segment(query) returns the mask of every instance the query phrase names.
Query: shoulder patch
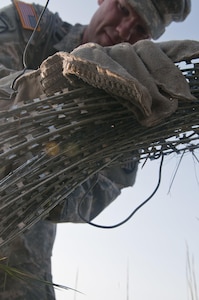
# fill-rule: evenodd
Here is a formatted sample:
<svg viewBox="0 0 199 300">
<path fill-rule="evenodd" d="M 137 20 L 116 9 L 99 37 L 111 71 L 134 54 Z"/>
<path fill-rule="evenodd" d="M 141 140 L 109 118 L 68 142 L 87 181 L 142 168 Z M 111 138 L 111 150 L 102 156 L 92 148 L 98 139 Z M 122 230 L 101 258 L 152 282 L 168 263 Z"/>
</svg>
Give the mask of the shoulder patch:
<svg viewBox="0 0 199 300">
<path fill-rule="evenodd" d="M 18 0 L 15 0 L 13 1 L 19 15 L 20 20 L 23 28 L 28 30 L 32 30 L 33 31 L 37 23 L 38 17 L 34 7 L 33 4 L 26 3 Z M 40 31 L 39 27 L 36 31 Z"/>
</svg>

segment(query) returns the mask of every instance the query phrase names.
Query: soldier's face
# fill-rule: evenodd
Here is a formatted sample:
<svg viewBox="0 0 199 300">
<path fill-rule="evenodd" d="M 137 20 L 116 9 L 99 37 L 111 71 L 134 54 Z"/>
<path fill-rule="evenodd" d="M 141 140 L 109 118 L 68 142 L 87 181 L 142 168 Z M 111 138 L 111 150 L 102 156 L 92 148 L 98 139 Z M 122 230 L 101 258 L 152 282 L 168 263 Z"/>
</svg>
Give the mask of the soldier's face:
<svg viewBox="0 0 199 300">
<path fill-rule="evenodd" d="M 123 42 L 128 42 L 133 44 L 139 40 L 144 39 L 150 38 L 150 34 L 144 21 L 128 3 L 126 0 L 98 0 L 99 8 L 93 16 L 90 23 L 85 31 L 83 38 L 83 43 L 92 42 L 98 43 L 103 46 L 111 46 Z"/>
</svg>

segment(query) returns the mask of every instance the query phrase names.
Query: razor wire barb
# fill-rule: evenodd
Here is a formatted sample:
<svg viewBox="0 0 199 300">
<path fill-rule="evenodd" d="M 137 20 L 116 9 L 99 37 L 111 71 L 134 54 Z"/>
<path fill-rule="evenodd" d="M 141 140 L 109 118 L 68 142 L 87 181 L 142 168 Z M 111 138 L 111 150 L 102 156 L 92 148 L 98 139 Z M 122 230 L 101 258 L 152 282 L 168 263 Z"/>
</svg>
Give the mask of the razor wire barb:
<svg viewBox="0 0 199 300">
<path fill-rule="evenodd" d="M 16 235 L 28 228 L 45 216 L 58 204 L 73 192 L 75 188 L 107 165 L 120 164 L 133 159 L 138 161 L 158 158 L 162 155 L 168 155 L 174 153 L 195 152 L 199 147 L 199 63 L 189 62 L 184 65 L 182 71 L 188 82 L 196 100 L 191 102 L 179 101 L 179 107 L 175 113 L 160 124 L 150 128 L 144 128 L 138 123 L 130 112 L 104 91 L 86 85 L 72 90 L 66 89 L 52 96 L 22 102 L 11 110 L 0 112 L 0 169 L 2 176 L 0 180 L 0 245 L 12 240 Z"/>
</svg>

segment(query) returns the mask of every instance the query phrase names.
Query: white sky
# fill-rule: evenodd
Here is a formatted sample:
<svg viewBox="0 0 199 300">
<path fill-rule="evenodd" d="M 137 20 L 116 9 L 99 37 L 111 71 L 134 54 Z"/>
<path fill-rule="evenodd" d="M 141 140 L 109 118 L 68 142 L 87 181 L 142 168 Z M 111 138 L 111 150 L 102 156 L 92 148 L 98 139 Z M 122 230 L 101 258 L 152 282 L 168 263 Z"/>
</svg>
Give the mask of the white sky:
<svg viewBox="0 0 199 300">
<path fill-rule="evenodd" d="M 189 300 L 186 276 L 186 242 L 189 248 L 190 256 L 194 255 L 194 270 L 199 289 L 199 206 L 199 166 L 191 154 L 187 154 L 183 159 L 169 194 L 168 193 L 171 180 L 178 163 L 180 156 L 168 156 L 164 164 L 161 186 L 154 198 L 143 208 L 126 224 L 119 228 L 111 230 L 105 230 L 94 228 L 86 224 L 67 224 L 59 225 L 53 253 L 53 281 L 60 284 L 75 287 L 76 276 L 78 272 L 78 289 L 86 295 L 75 294 L 70 291 L 56 291 L 57 300 L 116 300 L 127 299 L 127 264 L 129 269 L 129 300 L 160 300 Z M 139 171 L 136 183 L 134 187 L 126 189 L 118 199 L 95 220 L 97 223 L 110 224 L 116 223 L 123 219 L 152 192 L 156 185 L 158 178 L 159 161 L 147 163 L 145 167 Z M 88 23 L 97 6 L 96 0 L 78 0 L 66 1 L 51 0 L 49 7 L 52 11 L 57 11 L 64 20 L 73 24 L 77 22 L 84 24 Z M 199 0 L 192 0 L 192 12 L 185 22 L 171 26 L 160 40 L 181 39 L 198 39 L 198 30 Z M 1 7 L 11 2 L 8 0 L 1 0 Z M 44 5 L 45 1 L 38 0 L 36 2 Z M 195 153 L 199 158 L 199 152 Z"/>
</svg>

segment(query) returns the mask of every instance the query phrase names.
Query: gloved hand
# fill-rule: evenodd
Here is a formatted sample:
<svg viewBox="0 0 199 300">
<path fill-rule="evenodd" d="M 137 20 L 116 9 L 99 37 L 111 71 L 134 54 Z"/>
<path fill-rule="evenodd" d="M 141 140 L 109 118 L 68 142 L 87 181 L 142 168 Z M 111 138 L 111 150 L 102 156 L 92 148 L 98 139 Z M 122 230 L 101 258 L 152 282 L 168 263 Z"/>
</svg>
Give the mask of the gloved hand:
<svg viewBox="0 0 199 300">
<path fill-rule="evenodd" d="M 120 99 L 120 102 L 133 111 L 140 123 L 146 126 L 151 126 L 161 122 L 161 120 L 170 115 L 177 109 L 178 99 L 183 99 L 192 100 L 195 98 L 190 94 L 189 86 L 181 71 L 175 66 L 174 62 L 192 58 L 199 57 L 199 42 L 195 41 L 172 41 L 165 43 L 160 43 L 156 44 L 150 41 L 140 41 L 133 45 L 126 43 L 120 44 L 110 47 L 102 47 L 96 44 L 90 43 L 76 48 L 64 61 L 65 66 L 63 71 L 65 75 L 74 74 L 86 82 L 92 85 L 103 89 Z"/>
<path fill-rule="evenodd" d="M 164 53 L 175 63 L 183 61 L 190 61 L 190 60 L 195 58 L 199 58 L 199 43 L 198 41 L 190 40 L 182 40 L 184 41 L 178 40 L 172 40 L 174 41 L 169 41 L 158 43 L 157 44 Z"/>
<path fill-rule="evenodd" d="M 70 53 L 60 52 L 54 55 L 43 62 L 40 68 L 43 88 L 45 93 L 50 94 L 59 91 L 70 83 L 75 86 L 80 82 L 75 79 L 79 78 L 90 85 L 104 90 L 116 98 L 123 105 L 133 112 L 139 122 L 145 126 L 153 126 L 172 114 L 178 108 L 178 100 L 182 99 L 187 100 L 191 100 L 196 99 L 191 95 L 188 83 L 182 73 L 174 63 L 181 60 L 199 57 L 199 42 L 195 41 L 174 41 L 159 43 L 155 43 L 145 40 L 132 45 L 124 43 L 108 47 L 103 47 L 94 43 L 88 43 L 77 48 Z"/>
</svg>

